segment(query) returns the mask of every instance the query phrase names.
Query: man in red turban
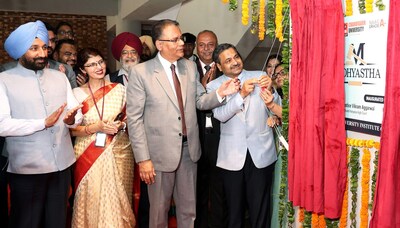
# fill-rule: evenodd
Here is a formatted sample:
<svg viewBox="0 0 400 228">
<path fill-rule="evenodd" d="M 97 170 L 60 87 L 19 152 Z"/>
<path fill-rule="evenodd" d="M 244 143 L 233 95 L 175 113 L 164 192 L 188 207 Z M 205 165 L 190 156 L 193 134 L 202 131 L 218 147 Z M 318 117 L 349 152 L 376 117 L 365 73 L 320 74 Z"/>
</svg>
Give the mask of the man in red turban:
<svg viewBox="0 0 400 228">
<path fill-rule="evenodd" d="M 134 66 L 140 62 L 140 57 L 143 48 L 142 43 L 138 36 L 132 33 L 128 32 L 123 32 L 114 38 L 111 48 L 112 54 L 115 59 L 121 62 L 122 68 L 114 72 L 109 75 L 109 80 L 112 82 L 118 82 L 126 86 L 128 82 L 128 74 L 131 67 Z"/>
</svg>

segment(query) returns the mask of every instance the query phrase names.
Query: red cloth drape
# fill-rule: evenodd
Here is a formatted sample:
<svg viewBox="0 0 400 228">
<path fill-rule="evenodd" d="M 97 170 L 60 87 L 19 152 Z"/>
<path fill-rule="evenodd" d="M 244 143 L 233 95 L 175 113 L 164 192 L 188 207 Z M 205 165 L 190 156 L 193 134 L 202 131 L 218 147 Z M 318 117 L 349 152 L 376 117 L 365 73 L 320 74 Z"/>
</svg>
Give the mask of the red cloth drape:
<svg viewBox="0 0 400 228">
<path fill-rule="evenodd" d="M 400 92 L 399 71 L 398 62 L 400 58 L 400 1 L 396 0 L 390 0 L 387 52 L 387 61 L 386 84 L 383 121 L 381 135 L 381 146 L 379 156 L 379 160 L 377 181 L 375 198 L 373 212 L 370 224 L 372 228 L 400 227 L 400 136 L 400 110 L 399 106 L 400 96 Z"/>
<path fill-rule="evenodd" d="M 293 36 L 290 90 L 289 137 L 290 148 L 289 153 L 289 198 L 294 205 L 304 207 L 306 210 L 324 214 L 329 218 L 338 218 L 340 215 L 347 172 L 346 163 L 345 127 L 344 102 L 344 22 L 341 1 L 333 0 L 316 1 L 312 0 L 291 0 L 290 4 L 293 29 Z"/>
</svg>

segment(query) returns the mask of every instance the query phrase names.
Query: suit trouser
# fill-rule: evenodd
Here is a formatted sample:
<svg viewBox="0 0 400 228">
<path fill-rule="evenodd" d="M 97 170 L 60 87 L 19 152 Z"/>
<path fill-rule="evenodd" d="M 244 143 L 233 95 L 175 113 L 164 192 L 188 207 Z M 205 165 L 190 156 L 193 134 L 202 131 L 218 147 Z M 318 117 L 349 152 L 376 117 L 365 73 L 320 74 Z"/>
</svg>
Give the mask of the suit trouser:
<svg viewBox="0 0 400 228">
<path fill-rule="evenodd" d="M 201 157 L 198 162 L 197 185 L 197 199 L 195 228 L 224 228 L 228 227 L 227 220 L 227 209 L 220 168 L 216 166 L 217 157 L 219 141 L 219 135 L 209 134 L 206 131 L 203 144 Z"/>
<path fill-rule="evenodd" d="M 197 164 L 191 160 L 188 149 L 188 145 L 185 141 L 182 146 L 182 154 L 180 162 L 177 169 L 173 172 L 162 172 L 156 170 L 155 183 L 148 186 L 148 190 L 150 205 L 150 223 L 149 227 L 154 228 L 168 228 L 168 212 L 170 208 L 171 196 L 173 196 L 176 206 L 177 227 L 182 228 L 194 228 L 194 221 L 196 217 L 196 199 L 195 201 L 196 189 Z"/>
<path fill-rule="evenodd" d="M 252 228 L 264 228 L 269 227 L 268 215 L 270 208 L 271 189 L 273 172 L 274 168 L 274 163 L 264 168 L 259 169 L 254 164 L 248 151 L 247 153 L 246 160 L 243 168 L 238 171 L 231 171 L 223 169 L 222 172 L 223 181 L 228 205 L 228 212 L 229 228 L 241 228 L 244 224 L 244 217 L 246 205 L 247 205 L 250 218 L 250 223 Z"/>
<path fill-rule="evenodd" d="M 67 203 L 71 180 L 71 169 L 70 167 L 62 171 L 44 174 L 33 174 L 29 175 L 8 173 L 11 193 L 11 204 L 10 227 L 15 228 L 24 228 L 28 227 L 35 228 L 62 228 L 66 226 L 67 216 Z"/>
</svg>

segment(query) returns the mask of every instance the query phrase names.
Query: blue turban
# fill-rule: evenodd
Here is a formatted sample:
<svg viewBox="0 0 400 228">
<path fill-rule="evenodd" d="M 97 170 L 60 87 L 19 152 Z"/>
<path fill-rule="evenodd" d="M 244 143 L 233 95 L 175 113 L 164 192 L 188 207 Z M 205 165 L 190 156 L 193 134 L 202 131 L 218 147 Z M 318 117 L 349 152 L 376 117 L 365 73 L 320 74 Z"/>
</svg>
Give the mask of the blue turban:
<svg viewBox="0 0 400 228">
<path fill-rule="evenodd" d="M 26 53 L 32 44 L 35 38 L 38 38 L 47 44 L 48 44 L 48 32 L 45 26 L 41 21 L 37 20 L 36 22 L 30 22 L 22 25 L 12 32 L 6 40 L 4 44 L 4 48 L 11 57 L 16 60 Z"/>
</svg>

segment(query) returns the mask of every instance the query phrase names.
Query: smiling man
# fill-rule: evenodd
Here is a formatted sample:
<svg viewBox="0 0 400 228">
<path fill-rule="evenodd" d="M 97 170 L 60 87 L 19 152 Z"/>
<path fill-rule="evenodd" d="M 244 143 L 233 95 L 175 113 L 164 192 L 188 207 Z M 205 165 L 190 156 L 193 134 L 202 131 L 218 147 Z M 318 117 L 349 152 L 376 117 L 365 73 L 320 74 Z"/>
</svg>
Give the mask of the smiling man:
<svg viewBox="0 0 400 228">
<path fill-rule="evenodd" d="M 116 36 L 112 42 L 111 50 L 114 58 L 120 62 L 122 66 L 121 69 L 107 75 L 106 74 L 106 78 L 112 82 L 118 82 L 126 86 L 128 85 L 128 75 L 130 68 L 136 65 L 140 62 L 140 57 L 142 54 L 143 46 L 141 41 L 138 36 L 132 33 L 128 32 L 124 32 Z"/>
<path fill-rule="evenodd" d="M 73 68 L 75 67 L 77 59 L 77 48 L 74 40 L 70 39 L 64 39 L 59 41 L 58 41 L 56 46 L 54 50 L 53 56 L 54 60 L 55 60 L 62 63 L 67 64 Z"/>
<path fill-rule="evenodd" d="M 207 91 L 211 91 L 220 86 L 223 82 L 232 78 L 239 78 L 242 84 L 240 91 L 229 97 L 226 105 L 213 109 L 214 117 L 221 122 L 220 128 L 221 134 L 218 150 L 217 165 L 222 169 L 221 173 L 228 209 L 228 228 L 242 228 L 246 205 L 247 205 L 252 228 L 262 228 L 269 227 L 267 219 L 270 207 L 269 203 L 272 179 L 272 174 L 277 157 L 272 129 L 266 125 L 266 121 L 270 112 L 260 95 L 261 88 L 271 86 L 271 80 L 261 71 L 247 71 L 243 69 L 243 61 L 235 46 L 226 43 L 217 46 L 213 53 L 213 59 L 217 66 L 224 74 L 207 84 Z M 277 103 L 279 98 L 275 92 L 274 99 Z"/>
<path fill-rule="evenodd" d="M 178 227 L 192 228 L 196 217 L 195 202 L 195 190 L 197 174 L 197 161 L 201 155 L 196 113 L 196 107 L 200 109 L 210 109 L 222 105 L 224 97 L 239 90 L 237 80 L 228 80 L 216 90 L 207 94 L 200 82 L 195 63 L 184 58 L 182 34 L 178 22 L 170 20 L 161 20 L 154 24 L 152 30 L 152 37 L 159 52 L 155 58 L 131 68 L 129 76 L 130 81 L 127 88 L 127 105 L 128 127 L 130 138 L 136 161 L 139 165 L 140 178 L 148 185 L 148 190 L 150 205 L 150 222 L 149 227 L 167 227 L 168 215 L 172 194 L 176 205 L 177 223 Z"/>
<path fill-rule="evenodd" d="M 9 227 L 66 227 L 66 209 L 71 177 L 71 167 L 75 160 L 69 129 L 74 127 L 80 123 L 82 115 L 78 111 L 80 107 L 72 92 L 70 84 L 64 74 L 56 70 L 46 68 L 48 62 L 47 53 L 48 34 L 45 25 L 40 21 L 26 23 L 20 26 L 9 35 L 4 44 L 4 48 L 11 57 L 18 61 L 17 66 L 13 68 L 0 73 L 0 136 L 6 137 L 6 150 L 9 155 L 9 164 L 7 169 L 11 194 L 11 210 Z"/>
</svg>

